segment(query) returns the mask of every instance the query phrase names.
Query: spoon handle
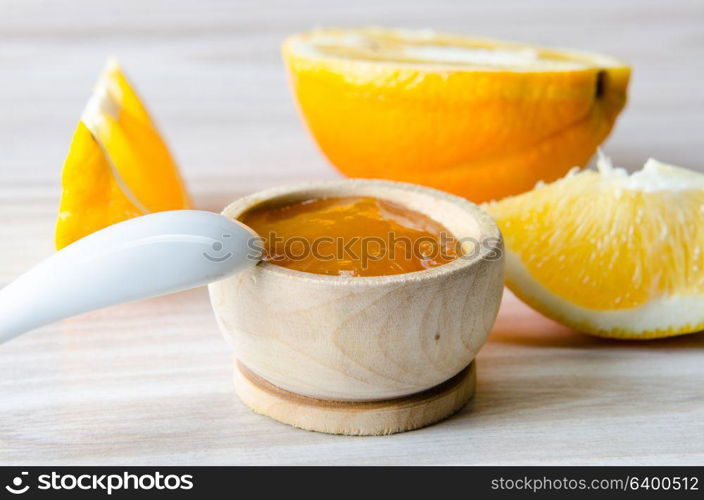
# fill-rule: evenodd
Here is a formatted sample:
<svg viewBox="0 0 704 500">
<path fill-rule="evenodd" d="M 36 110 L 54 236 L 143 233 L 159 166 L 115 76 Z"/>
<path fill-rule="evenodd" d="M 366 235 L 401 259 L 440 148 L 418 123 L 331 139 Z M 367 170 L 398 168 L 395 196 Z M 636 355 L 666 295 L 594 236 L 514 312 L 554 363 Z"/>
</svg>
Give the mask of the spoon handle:
<svg viewBox="0 0 704 500">
<path fill-rule="evenodd" d="M 150 214 L 125 221 L 105 228 L 75 242 L 40 263 L 0 290 L 0 342 L 6 341 L 22 333 L 63 318 L 112 305 L 171 293 L 203 285 L 226 277 L 256 264 L 261 259 L 261 247 L 258 236 L 245 225 L 215 213 L 195 210 L 179 210 Z"/>
</svg>

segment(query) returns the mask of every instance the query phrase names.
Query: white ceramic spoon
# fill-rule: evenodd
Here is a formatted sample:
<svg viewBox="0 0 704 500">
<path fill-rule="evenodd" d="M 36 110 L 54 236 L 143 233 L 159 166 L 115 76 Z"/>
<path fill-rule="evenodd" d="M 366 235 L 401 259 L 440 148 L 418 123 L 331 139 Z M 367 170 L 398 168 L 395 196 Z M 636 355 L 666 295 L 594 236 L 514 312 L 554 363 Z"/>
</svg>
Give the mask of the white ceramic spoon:
<svg viewBox="0 0 704 500">
<path fill-rule="evenodd" d="M 6 341 L 22 333 L 66 317 L 120 303 L 167 294 L 203 285 L 226 277 L 256 264 L 261 259 L 261 247 L 257 235 L 246 226 L 215 213 L 195 210 L 179 210 L 151 214 L 116 224 L 87 236 L 68 246 L 42 262 L 0 290 L 0 342 Z"/>
</svg>

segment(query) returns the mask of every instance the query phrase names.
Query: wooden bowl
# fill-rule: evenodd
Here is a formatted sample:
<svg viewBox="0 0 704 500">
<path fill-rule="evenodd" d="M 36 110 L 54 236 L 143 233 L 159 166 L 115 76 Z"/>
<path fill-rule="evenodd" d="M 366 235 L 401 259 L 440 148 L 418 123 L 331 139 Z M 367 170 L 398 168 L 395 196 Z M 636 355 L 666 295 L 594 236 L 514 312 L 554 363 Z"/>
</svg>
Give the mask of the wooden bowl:
<svg viewBox="0 0 704 500">
<path fill-rule="evenodd" d="M 302 401 L 330 409 L 340 402 L 347 410 L 373 401 L 376 412 L 388 402 L 396 404 L 410 398 L 419 403 L 418 411 L 430 413 L 417 394 L 429 393 L 445 413 L 457 411 L 473 393 L 473 369 L 469 367 L 488 335 L 497 313 L 503 289 L 503 242 L 495 222 L 477 206 L 464 199 L 433 189 L 390 181 L 348 179 L 280 187 L 252 194 L 229 205 L 222 213 L 235 220 L 253 208 L 284 205 L 312 198 L 339 196 L 370 196 L 389 200 L 432 217 L 463 242 L 466 255 L 448 264 L 418 272 L 374 277 L 341 277 L 306 273 L 263 262 L 249 271 L 209 285 L 210 297 L 219 326 L 232 345 L 239 369 L 236 375 L 238 394 L 254 409 L 294 425 L 330 432 L 374 434 L 403 430 L 411 424 L 418 428 L 417 418 L 395 414 L 393 422 L 388 419 L 370 431 L 357 427 L 363 424 L 370 428 L 368 414 L 358 422 L 315 424 L 328 417 L 299 411 L 295 418 L 281 417 L 281 405 L 301 407 Z M 440 404 L 435 389 L 465 372 L 449 401 Z M 395 413 L 387 407 L 384 412 L 389 415 Z M 339 408 L 327 413 L 340 414 Z"/>
</svg>

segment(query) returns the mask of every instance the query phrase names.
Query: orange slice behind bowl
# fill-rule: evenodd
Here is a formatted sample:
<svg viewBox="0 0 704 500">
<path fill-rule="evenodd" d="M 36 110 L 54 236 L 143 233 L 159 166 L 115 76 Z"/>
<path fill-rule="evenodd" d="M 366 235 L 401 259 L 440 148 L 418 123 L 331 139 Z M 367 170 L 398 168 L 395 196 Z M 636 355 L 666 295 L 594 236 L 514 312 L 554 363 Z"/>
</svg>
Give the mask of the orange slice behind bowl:
<svg viewBox="0 0 704 500">
<path fill-rule="evenodd" d="M 55 237 L 57 250 L 84 236 L 115 223 L 147 213 L 169 210 L 191 208 L 191 203 L 175 162 L 144 106 L 115 61 L 111 60 L 103 72 L 81 118 L 62 170 L 62 192 Z"/>
</svg>

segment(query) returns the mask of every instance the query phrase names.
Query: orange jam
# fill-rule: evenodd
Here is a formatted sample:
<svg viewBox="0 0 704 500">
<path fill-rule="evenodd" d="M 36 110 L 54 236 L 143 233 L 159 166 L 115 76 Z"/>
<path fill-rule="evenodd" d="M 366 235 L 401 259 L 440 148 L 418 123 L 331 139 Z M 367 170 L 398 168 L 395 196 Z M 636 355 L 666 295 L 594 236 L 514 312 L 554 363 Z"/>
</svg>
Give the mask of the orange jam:
<svg viewBox="0 0 704 500">
<path fill-rule="evenodd" d="M 283 267 L 316 274 L 348 276 L 369 276 L 390 275 L 418 271 L 442 265 L 458 258 L 458 245 L 452 234 L 441 224 L 425 215 L 390 201 L 368 197 L 332 197 L 314 199 L 274 208 L 258 208 L 244 214 L 239 219 L 258 233 L 265 241 L 265 260 Z"/>
</svg>

